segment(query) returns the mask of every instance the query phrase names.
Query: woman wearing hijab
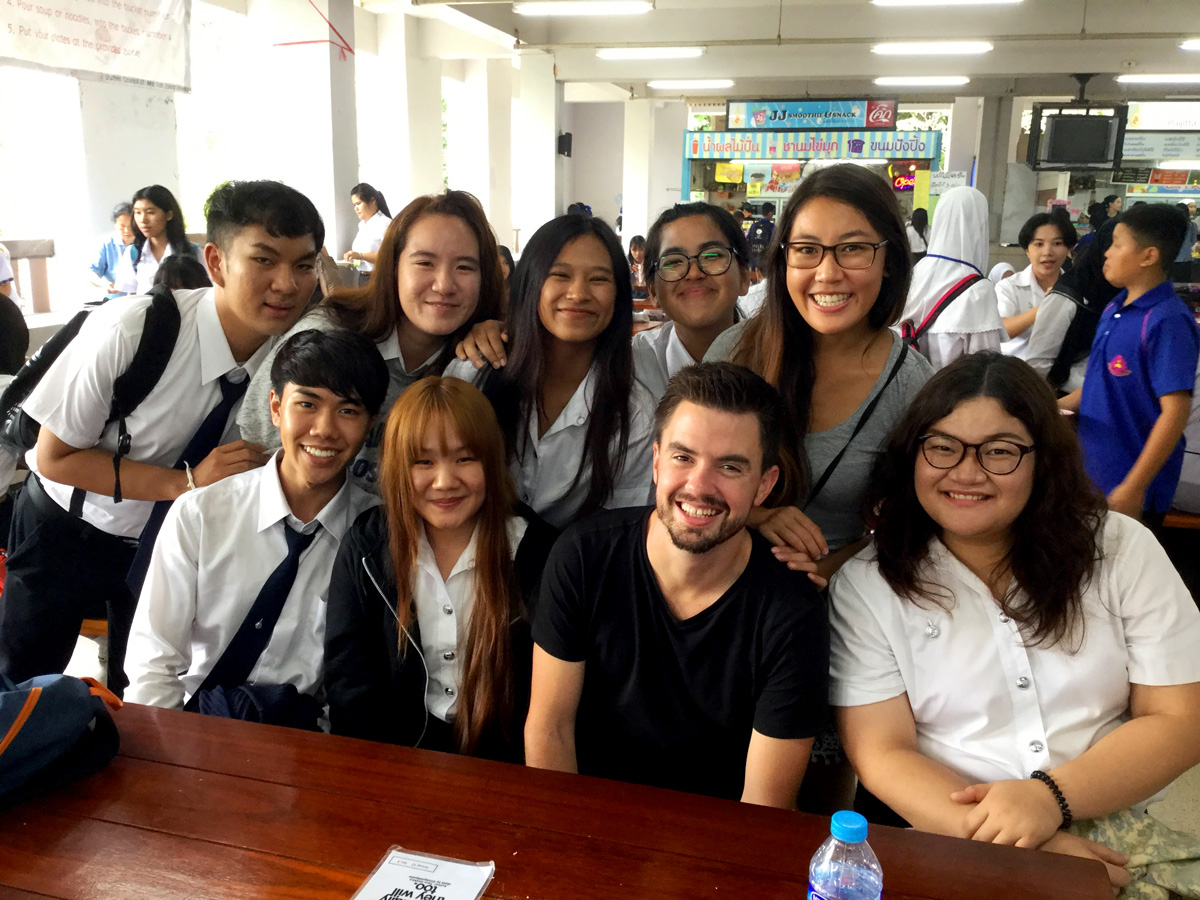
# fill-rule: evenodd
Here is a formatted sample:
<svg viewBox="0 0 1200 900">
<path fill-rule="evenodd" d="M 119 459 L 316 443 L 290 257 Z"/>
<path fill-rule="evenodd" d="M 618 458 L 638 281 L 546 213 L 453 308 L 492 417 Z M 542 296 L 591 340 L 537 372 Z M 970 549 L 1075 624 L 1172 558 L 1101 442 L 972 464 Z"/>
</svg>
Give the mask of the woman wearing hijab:
<svg viewBox="0 0 1200 900">
<path fill-rule="evenodd" d="M 1010 263 L 1005 262 L 1001 262 L 993 266 L 988 275 L 989 280 L 994 284 L 998 284 L 1005 279 L 1015 274 L 1016 270 Z"/>
<path fill-rule="evenodd" d="M 918 348 L 938 370 L 963 355 L 983 350 L 997 350 L 1007 334 L 999 314 L 995 286 L 984 274 L 989 254 L 988 209 L 985 195 L 973 188 L 964 186 L 951 189 L 942 196 L 935 210 L 929 236 L 927 255 L 914 267 L 913 278 L 901 320 L 912 325 L 919 333 Z M 950 302 L 943 304 L 957 289 L 961 292 Z"/>
<path fill-rule="evenodd" d="M 1026 361 L 1055 388 L 1063 393 L 1069 393 L 1081 387 L 1088 357 L 1102 311 L 1120 290 L 1108 283 L 1103 274 L 1104 257 L 1111 244 L 1117 219 L 1110 219 L 1095 233 L 1095 237 L 1077 257 L 1074 267 L 1063 275 L 1043 300 L 1030 334 L 1026 352 Z"/>
</svg>

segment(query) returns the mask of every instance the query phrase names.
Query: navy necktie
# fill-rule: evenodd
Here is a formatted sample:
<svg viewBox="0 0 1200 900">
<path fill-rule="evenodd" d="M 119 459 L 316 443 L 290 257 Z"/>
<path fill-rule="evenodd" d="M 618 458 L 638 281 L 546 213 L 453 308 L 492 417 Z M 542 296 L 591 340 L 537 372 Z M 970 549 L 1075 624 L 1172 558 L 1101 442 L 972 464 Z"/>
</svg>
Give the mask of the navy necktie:
<svg viewBox="0 0 1200 900">
<path fill-rule="evenodd" d="M 298 533 L 285 523 L 284 530 L 288 552 L 263 585 L 250 609 L 230 643 L 189 702 L 188 709 L 195 704 L 202 692 L 219 687 L 230 689 L 245 684 L 270 639 L 276 624 L 296 579 L 300 558 L 319 532 L 319 527 L 309 534 Z"/>
<path fill-rule="evenodd" d="M 233 408 L 246 392 L 249 382 L 248 376 L 236 383 L 230 380 L 228 374 L 220 378 L 221 400 L 208 414 L 183 450 L 174 467 L 182 471 L 186 465 L 194 468 L 215 449 L 219 446 Z M 126 582 L 135 598 L 139 596 L 149 565 L 155 540 L 173 500 L 156 501 L 139 539 L 139 544 L 132 564 L 127 575 Z"/>
</svg>

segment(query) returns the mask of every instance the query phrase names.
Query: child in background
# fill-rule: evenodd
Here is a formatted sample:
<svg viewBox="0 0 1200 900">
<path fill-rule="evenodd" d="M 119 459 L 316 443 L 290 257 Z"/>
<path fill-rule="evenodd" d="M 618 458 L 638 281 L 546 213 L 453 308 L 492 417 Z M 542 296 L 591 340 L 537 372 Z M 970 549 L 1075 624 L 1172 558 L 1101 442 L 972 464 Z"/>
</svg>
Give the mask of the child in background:
<svg viewBox="0 0 1200 900">
<path fill-rule="evenodd" d="M 1088 475 L 1107 497 L 1110 509 L 1154 523 L 1168 510 L 1179 478 L 1184 454 L 1183 431 L 1188 418 L 1200 345 L 1200 334 L 1188 306 L 1175 294 L 1167 274 L 1187 231 L 1185 216 L 1171 206 L 1146 204 L 1127 210 L 1114 229 L 1112 245 L 1105 255 L 1104 276 L 1113 286 L 1125 288 L 1103 312 L 1090 355 L 1083 387 L 1058 401 L 1061 408 L 1079 412 L 1079 433 Z"/>
</svg>

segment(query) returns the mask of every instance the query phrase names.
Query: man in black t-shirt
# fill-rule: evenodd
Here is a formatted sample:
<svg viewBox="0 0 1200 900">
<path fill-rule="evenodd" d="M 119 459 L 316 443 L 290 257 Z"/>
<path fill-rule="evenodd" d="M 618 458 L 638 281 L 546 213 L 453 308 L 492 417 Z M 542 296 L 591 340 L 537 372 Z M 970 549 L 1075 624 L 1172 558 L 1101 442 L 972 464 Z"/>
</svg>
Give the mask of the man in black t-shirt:
<svg viewBox="0 0 1200 900">
<path fill-rule="evenodd" d="M 654 457 L 656 508 L 607 511 L 581 521 L 564 533 L 551 552 L 533 617 L 534 659 L 531 705 L 524 734 L 528 764 L 793 809 L 814 738 L 827 716 L 828 628 L 825 606 L 807 576 L 774 559 L 769 543 L 744 527 L 751 509 L 764 501 L 776 483 L 782 414 L 776 390 L 750 371 L 724 362 L 685 367 L 672 379 L 657 412 Z"/>
</svg>

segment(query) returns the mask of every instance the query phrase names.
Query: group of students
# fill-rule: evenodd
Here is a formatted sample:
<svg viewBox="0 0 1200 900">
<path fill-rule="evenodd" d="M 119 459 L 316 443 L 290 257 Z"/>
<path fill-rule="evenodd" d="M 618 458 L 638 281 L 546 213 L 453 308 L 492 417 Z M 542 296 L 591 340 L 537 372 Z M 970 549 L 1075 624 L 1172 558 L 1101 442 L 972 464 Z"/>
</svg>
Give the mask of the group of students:
<svg viewBox="0 0 1200 900">
<path fill-rule="evenodd" d="M 1050 386 L 1021 360 L 988 351 L 963 355 L 938 371 L 896 330 L 915 281 L 905 226 L 890 186 L 865 168 L 844 164 L 804 178 L 784 208 L 761 266 L 767 287 L 757 315 L 738 319 L 754 261 L 743 231 L 724 209 L 696 202 L 665 210 L 645 235 L 645 286 L 671 321 L 633 338 L 631 272 L 618 238 L 602 220 L 568 213 L 532 235 L 507 286 L 494 236 L 475 198 L 458 191 L 415 199 L 388 223 L 366 286 L 337 290 L 309 309 L 324 226 L 308 198 L 276 182 L 226 183 L 207 203 L 209 289 L 174 292 L 182 326 L 160 383 L 122 423 L 108 421 L 113 391 L 138 342 L 152 298 L 138 295 L 99 307 L 24 405 L 42 427 L 10 534 L 8 579 L 0 599 L 0 670 L 16 681 L 64 668 L 85 613 L 108 602 L 110 683 L 131 700 L 470 754 L 792 808 L 804 776 L 823 778 L 841 742 L 864 788 L 902 819 L 926 830 L 1101 859 L 1117 885 L 1129 881 L 1121 848 L 1088 841 L 1200 760 L 1200 613 L 1154 538 L 1136 519 L 1105 510 Z M 129 573 L 150 550 L 143 583 Z"/>
</svg>

